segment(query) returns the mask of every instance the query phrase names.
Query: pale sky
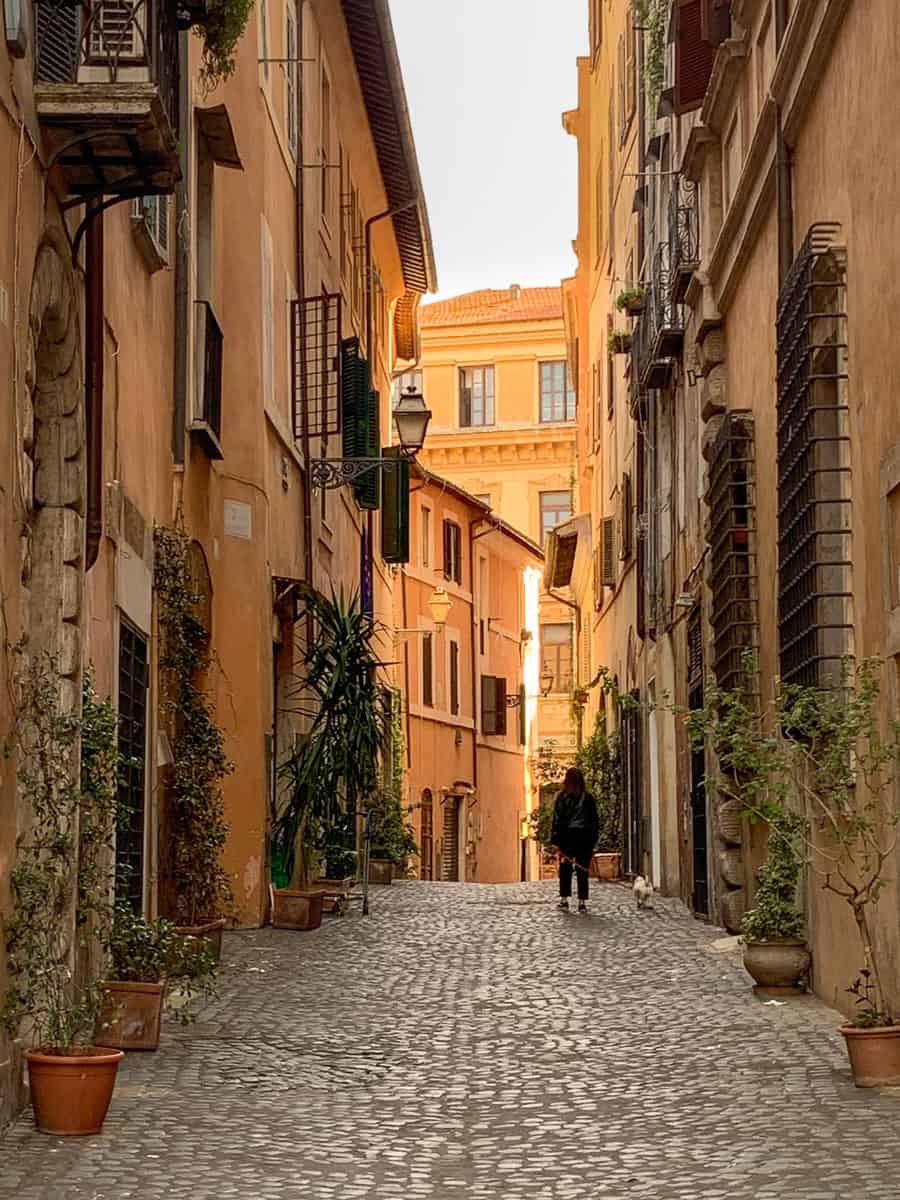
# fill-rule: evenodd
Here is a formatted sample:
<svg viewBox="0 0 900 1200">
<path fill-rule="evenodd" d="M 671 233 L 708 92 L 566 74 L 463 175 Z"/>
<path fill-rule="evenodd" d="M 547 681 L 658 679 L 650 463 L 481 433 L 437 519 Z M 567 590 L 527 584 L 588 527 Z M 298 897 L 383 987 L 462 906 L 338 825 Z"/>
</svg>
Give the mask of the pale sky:
<svg viewBox="0 0 900 1200">
<path fill-rule="evenodd" d="M 440 296 L 444 298 L 483 287 L 552 285 L 575 270 L 571 243 L 577 227 L 576 142 L 562 130 L 561 113 L 577 105 L 576 56 L 587 51 L 587 0 L 411 0 L 390 0 L 434 242 Z"/>
</svg>

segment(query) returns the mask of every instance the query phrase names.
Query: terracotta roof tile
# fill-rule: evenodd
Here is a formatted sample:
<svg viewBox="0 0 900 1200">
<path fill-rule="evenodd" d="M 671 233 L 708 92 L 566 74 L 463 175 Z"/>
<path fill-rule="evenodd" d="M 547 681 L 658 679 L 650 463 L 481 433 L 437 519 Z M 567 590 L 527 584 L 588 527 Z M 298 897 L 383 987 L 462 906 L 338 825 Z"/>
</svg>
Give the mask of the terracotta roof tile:
<svg viewBox="0 0 900 1200">
<path fill-rule="evenodd" d="M 528 320 L 562 320 L 563 312 L 561 288 L 557 286 L 510 289 L 483 289 L 422 306 L 420 310 L 420 323 L 422 328 Z"/>
</svg>

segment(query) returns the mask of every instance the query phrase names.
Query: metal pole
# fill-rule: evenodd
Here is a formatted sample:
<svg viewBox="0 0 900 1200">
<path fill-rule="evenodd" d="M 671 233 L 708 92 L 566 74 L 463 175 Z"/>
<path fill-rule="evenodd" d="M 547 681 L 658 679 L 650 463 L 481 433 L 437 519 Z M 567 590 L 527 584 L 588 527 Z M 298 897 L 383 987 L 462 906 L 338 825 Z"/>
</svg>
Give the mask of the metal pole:
<svg viewBox="0 0 900 1200">
<path fill-rule="evenodd" d="M 373 811 L 370 807 L 365 812 L 364 841 L 363 899 L 362 916 L 369 916 L 369 868 L 372 833 Z"/>
</svg>

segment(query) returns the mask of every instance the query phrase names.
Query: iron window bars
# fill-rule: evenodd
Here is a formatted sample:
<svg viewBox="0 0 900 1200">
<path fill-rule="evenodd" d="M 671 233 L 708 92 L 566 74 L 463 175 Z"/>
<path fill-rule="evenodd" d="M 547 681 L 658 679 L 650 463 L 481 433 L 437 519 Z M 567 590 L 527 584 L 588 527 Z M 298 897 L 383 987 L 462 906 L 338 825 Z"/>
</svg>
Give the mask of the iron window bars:
<svg viewBox="0 0 900 1200">
<path fill-rule="evenodd" d="M 852 652 L 851 492 L 844 261 L 836 240 L 840 226 L 817 223 L 810 230 L 782 288 L 777 317 L 778 417 L 778 597 L 781 677 L 785 683 L 823 687 L 840 683 L 844 658 Z"/>
<path fill-rule="evenodd" d="M 294 301 L 291 305 L 293 345 L 292 368 L 294 437 L 299 440 L 306 434 L 311 438 L 341 433 L 342 406 L 341 401 L 341 295 L 326 293 Z"/>
<path fill-rule="evenodd" d="M 746 652 L 756 651 L 758 644 L 758 620 L 757 603 L 758 587 L 756 550 L 754 434 L 753 417 L 749 411 L 726 412 L 713 445 L 709 468 L 709 484 L 706 499 L 710 514 L 708 534 L 712 599 L 713 669 L 718 685 L 724 689 L 739 688 L 745 678 L 743 659 Z"/>
</svg>

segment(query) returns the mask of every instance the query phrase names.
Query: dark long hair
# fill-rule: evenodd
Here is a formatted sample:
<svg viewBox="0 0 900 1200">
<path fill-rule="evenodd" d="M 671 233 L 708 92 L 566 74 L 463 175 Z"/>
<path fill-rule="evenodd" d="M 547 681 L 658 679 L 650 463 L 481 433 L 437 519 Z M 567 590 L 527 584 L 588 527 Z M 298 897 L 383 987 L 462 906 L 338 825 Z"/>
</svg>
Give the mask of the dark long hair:
<svg viewBox="0 0 900 1200">
<path fill-rule="evenodd" d="M 586 791 L 585 780 L 584 776 L 581 770 L 575 767 L 571 767 L 566 771 L 562 792 L 577 795 L 582 795 Z"/>
</svg>

